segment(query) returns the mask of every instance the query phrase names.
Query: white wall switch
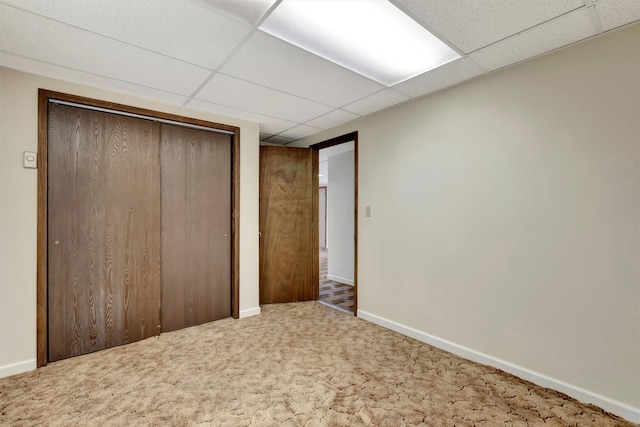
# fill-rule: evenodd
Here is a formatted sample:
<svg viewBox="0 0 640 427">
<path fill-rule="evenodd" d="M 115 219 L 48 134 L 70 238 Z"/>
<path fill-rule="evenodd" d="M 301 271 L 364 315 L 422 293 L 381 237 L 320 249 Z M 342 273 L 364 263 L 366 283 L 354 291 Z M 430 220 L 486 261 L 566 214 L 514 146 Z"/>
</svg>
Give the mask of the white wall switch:
<svg viewBox="0 0 640 427">
<path fill-rule="evenodd" d="M 371 217 L 371 206 L 367 206 L 366 205 L 365 212 L 366 217 Z"/>
<path fill-rule="evenodd" d="M 25 150 L 23 160 L 23 166 L 26 168 L 37 168 L 37 153 L 35 152 L 26 152 Z"/>
</svg>

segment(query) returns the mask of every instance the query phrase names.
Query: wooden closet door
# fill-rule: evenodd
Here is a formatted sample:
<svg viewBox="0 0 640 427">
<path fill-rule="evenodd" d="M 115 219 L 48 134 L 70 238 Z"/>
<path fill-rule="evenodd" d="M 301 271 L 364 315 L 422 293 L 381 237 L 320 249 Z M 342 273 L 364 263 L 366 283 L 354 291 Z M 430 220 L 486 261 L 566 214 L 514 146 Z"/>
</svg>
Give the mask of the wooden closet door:
<svg viewBox="0 0 640 427">
<path fill-rule="evenodd" d="M 229 317 L 231 310 L 231 136 L 164 124 L 161 127 L 162 266 L 162 331 L 170 331 Z"/>
<path fill-rule="evenodd" d="M 160 208 L 159 125 L 153 122 L 73 107 L 50 104 L 49 109 L 48 154 L 48 342 L 49 362 L 147 338 L 160 333 Z"/>
</svg>

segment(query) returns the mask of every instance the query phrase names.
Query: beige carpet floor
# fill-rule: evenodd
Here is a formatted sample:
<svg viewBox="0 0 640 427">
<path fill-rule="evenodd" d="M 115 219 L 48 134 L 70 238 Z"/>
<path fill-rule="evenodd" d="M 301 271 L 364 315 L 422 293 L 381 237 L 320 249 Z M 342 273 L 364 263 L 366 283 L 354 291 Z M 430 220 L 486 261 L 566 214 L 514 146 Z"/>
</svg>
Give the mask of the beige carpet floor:
<svg viewBox="0 0 640 427">
<path fill-rule="evenodd" d="M 579 403 L 559 393 L 538 387 L 492 368 L 473 363 L 315 302 L 264 306 L 262 315 L 240 320 L 228 319 L 170 333 L 125 346 L 50 364 L 42 369 L 0 380 L 0 425 L 123 425 L 211 425 L 216 426 L 279 425 L 302 426 L 395 426 L 412 425 L 445 426 L 626 426 L 632 425 L 595 407 Z"/>
</svg>

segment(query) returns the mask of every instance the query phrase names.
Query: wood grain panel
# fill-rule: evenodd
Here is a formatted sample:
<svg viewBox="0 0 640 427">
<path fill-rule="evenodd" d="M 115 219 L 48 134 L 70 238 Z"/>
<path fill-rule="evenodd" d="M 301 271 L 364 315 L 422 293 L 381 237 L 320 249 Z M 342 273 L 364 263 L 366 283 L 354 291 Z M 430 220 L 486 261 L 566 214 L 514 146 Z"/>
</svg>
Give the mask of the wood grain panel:
<svg viewBox="0 0 640 427">
<path fill-rule="evenodd" d="M 231 316 L 231 140 L 229 136 L 163 124 L 161 128 L 162 248 L 162 331 L 170 331 Z"/>
<path fill-rule="evenodd" d="M 239 318 L 239 271 L 240 235 L 239 231 L 240 223 L 240 128 L 233 126 L 131 106 L 90 98 L 43 89 L 38 89 L 38 206 L 37 279 L 37 363 L 38 367 L 46 365 L 48 361 L 48 320 L 49 314 L 48 299 L 48 225 L 47 221 L 48 211 L 48 187 L 49 183 L 48 170 L 48 118 L 49 99 L 59 100 L 156 118 L 233 132 L 232 141 L 232 157 L 233 161 L 232 184 L 233 191 L 232 199 L 232 317 Z"/>
<path fill-rule="evenodd" d="M 311 149 L 280 147 L 264 147 L 260 148 L 260 246 L 260 304 L 313 300 L 317 298 L 317 241 L 316 230 L 314 226 L 313 175 L 315 170 L 313 153 Z"/>
<path fill-rule="evenodd" d="M 87 353 L 139 340 L 159 333 L 160 295 L 160 225 L 159 126 L 153 122 L 65 106 L 49 105 L 48 194 L 48 311 L 49 361 Z"/>
</svg>

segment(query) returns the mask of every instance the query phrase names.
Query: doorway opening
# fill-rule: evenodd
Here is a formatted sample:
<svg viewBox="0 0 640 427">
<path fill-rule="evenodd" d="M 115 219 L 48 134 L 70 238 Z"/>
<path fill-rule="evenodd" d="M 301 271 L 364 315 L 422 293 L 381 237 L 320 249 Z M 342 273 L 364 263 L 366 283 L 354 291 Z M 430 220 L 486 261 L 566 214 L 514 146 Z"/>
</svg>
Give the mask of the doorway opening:
<svg viewBox="0 0 640 427">
<path fill-rule="evenodd" d="M 357 137 L 357 132 L 354 132 L 313 145 L 309 148 L 319 151 L 318 231 L 319 253 L 319 301 L 324 304 L 356 316 L 357 310 Z"/>
</svg>

